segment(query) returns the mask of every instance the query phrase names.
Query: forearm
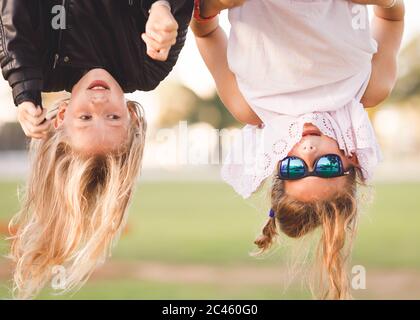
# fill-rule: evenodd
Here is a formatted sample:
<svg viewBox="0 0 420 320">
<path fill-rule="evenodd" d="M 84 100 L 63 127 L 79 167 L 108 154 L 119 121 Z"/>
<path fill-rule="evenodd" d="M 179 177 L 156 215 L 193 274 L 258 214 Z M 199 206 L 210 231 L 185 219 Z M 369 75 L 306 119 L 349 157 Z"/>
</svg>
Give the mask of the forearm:
<svg viewBox="0 0 420 320">
<path fill-rule="evenodd" d="M 216 17 L 208 21 L 204 22 L 200 22 L 195 19 L 192 19 L 190 23 L 190 27 L 196 38 L 199 37 L 204 37 L 208 35 L 217 29 L 219 25 L 219 21 L 217 15 Z"/>
<path fill-rule="evenodd" d="M 194 0 L 195 8 L 195 15 L 197 15 L 201 18 L 215 17 L 223 10 L 232 8 L 243 4 L 245 0 Z M 213 19 L 204 21 L 197 21 L 196 19 L 192 19 L 190 26 L 196 36 L 204 36 L 210 33 L 216 29 L 218 25 L 218 19 Z"/>
<path fill-rule="evenodd" d="M 39 48 L 40 36 L 42 27 L 39 18 L 36 14 L 40 9 L 40 1 L 10 0 L 0 0 L 0 64 L 4 79 L 7 80 L 12 89 L 13 99 L 16 106 L 25 101 L 31 101 L 41 105 L 41 92 L 43 85 L 42 78 L 43 78 Z"/>
<path fill-rule="evenodd" d="M 235 75 L 233 73 L 229 68 L 227 57 L 227 38 L 223 30 L 217 23 L 217 18 L 215 18 L 208 30 L 211 30 L 203 36 L 196 36 L 197 45 L 201 55 L 207 67 L 215 80 L 217 91 L 222 101 L 231 114 L 239 121 L 245 123 L 255 125 L 261 124 L 261 121 L 247 103 L 239 90 Z"/>
<path fill-rule="evenodd" d="M 400 48 L 404 30 L 404 2 L 399 0 L 393 8 L 387 9 L 375 6 L 375 15 L 372 22 L 372 32 L 374 37 L 378 44 L 378 51 L 374 56 L 372 60 L 372 72 L 369 84 L 362 101 L 366 107 L 372 107 L 377 105 L 387 98 L 394 88 L 397 77 L 397 57 Z"/>
<path fill-rule="evenodd" d="M 378 43 L 379 48 L 378 53 L 380 55 L 396 56 L 398 53 L 400 48 L 404 30 L 404 24 L 405 8 L 403 0 L 398 0 L 396 5 L 392 8 L 386 9 L 379 6 L 374 6 L 375 15 L 373 21 L 372 28 L 373 36 Z"/>
<path fill-rule="evenodd" d="M 377 5 L 374 8 L 374 12 L 376 17 L 391 21 L 400 21 L 404 20 L 405 12 L 404 0 L 397 0 L 396 4 L 391 8 L 385 8 L 381 6 Z"/>
<path fill-rule="evenodd" d="M 233 0 L 230 6 L 225 3 L 230 1 L 226 0 L 223 0 L 225 1 L 219 0 L 196 0 L 201 2 L 200 3 L 201 15 L 203 17 L 210 17 L 219 14 L 222 10 L 227 9 L 234 6 L 234 1 Z"/>
</svg>

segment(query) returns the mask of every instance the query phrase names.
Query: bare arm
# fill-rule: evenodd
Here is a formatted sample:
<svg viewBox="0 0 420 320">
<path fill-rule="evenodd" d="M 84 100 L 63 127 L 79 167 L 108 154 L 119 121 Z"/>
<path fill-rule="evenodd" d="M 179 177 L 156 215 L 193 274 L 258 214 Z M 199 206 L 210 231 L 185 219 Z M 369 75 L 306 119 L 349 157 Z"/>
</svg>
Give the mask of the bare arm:
<svg viewBox="0 0 420 320">
<path fill-rule="evenodd" d="M 229 68 L 227 58 L 227 38 L 223 30 L 219 25 L 217 16 L 211 20 L 206 22 L 199 22 L 193 19 L 190 26 L 195 36 L 197 45 L 201 55 L 207 67 L 215 80 L 217 91 L 222 101 L 231 114 L 240 122 L 255 125 L 260 125 L 261 121 L 245 100 L 239 89 L 235 75 Z M 213 14 L 204 14 L 204 12 L 215 12 L 210 10 L 206 11 L 202 10 L 202 16 L 210 16 Z M 220 4 L 220 0 L 210 0 L 209 2 Z"/>
<path fill-rule="evenodd" d="M 353 0 L 353 2 L 368 4 L 376 4 L 374 9 L 375 15 L 372 22 L 372 28 L 373 36 L 378 43 L 378 51 L 374 56 L 372 62 L 372 74 L 368 86 L 362 99 L 362 103 L 366 108 L 375 106 L 384 101 L 391 93 L 395 85 L 397 78 L 397 58 L 400 47 L 404 29 L 404 21 L 405 9 L 403 0 L 398 0 L 394 7 L 387 9 L 383 7 L 389 4 L 391 0 Z"/>
</svg>

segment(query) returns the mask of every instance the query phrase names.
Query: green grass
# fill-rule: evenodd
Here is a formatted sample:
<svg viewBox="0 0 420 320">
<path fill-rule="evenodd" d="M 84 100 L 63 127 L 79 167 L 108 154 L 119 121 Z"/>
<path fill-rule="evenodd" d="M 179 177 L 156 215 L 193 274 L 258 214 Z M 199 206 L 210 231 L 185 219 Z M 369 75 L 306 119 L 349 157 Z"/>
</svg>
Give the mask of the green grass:
<svg viewBox="0 0 420 320">
<path fill-rule="evenodd" d="M 420 257 L 419 253 L 420 235 L 420 184 L 410 183 L 404 184 L 381 184 L 376 187 L 374 202 L 362 216 L 362 221 L 356 242 L 354 253 L 354 260 L 365 265 L 381 268 L 411 268 L 420 270 Z"/>
<path fill-rule="evenodd" d="M 190 263 L 231 264 L 245 263 L 264 264 L 277 264 L 284 254 L 282 248 L 266 259 L 255 259 L 248 255 L 254 248 L 253 241 L 265 219 L 266 212 L 260 212 L 238 196 L 226 185 L 219 183 L 168 183 L 146 183 L 139 186 L 130 211 L 129 230 L 122 238 L 113 253 L 115 259 L 135 259 L 160 261 L 170 263 Z M 375 202 L 363 213 L 353 256 L 355 262 L 365 265 L 385 268 L 392 267 L 403 267 L 420 269 L 420 256 L 417 251 L 420 240 L 420 184 L 408 184 L 381 184 L 376 186 Z M 0 220 L 7 221 L 17 208 L 16 183 L 0 183 Z M 2 242 L 2 253 L 6 253 L 6 243 Z"/>
<path fill-rule="evenodd" d="M 166 283 L 143 281 L 122 280 L 120 281 L 89 281 L 81 290 L 74 294 L 58 295 L 51 294 L 51 291 L 45 290 L 36 298 L 39 299 L 57 300 L 66 299 L 143 299 L 147 300 L 160 299 L 204 299 L 208 300 L 223 299 L 311 299 L 310 295 L 294 289 L 285 291 L 278 286 L 247 285 L 229 286 L 224 286 L 209 284 L 196 284 Z M 4 286 L 0 286 L 0 297 L 11 297 L 9 290 Z"/>
<path fill-rule="evenodd" d="M 173 264 L 210 264 L 223 266 L 230 265 L 279 265 L 284 258 L 286 249 L 282 247 L 267 259 L 256 259 L 248 255 L 255 248 L 252 243 L 266 217 L 266 213 L 255 208 L 235 194 L 228 186 L 221 183 L 188 183 L 163 182 L 159 183 L 144 183 L 139 186 L 130 211 L 129 228 L 128 233 L 124 234 L 113 253 L 113 259 L 154 261 Z M 353 255 L 353 263 L 380 269 L 420 269 L 420 257 L 418 249 L 420 242 L 420 183 L 404 183 L 400 184 L 377 184 L 374 201 L 362 215 L 361 221 Z M 119 281 L 91 281 L 72 298 L 105 298 L 154 299 L 223 298 L 254 299 L 308 298 L 307 293 L 292 288 L 284 295 L 282 288 L 244 284 L 234 287 L 226 287 L 208 284 L 192 284 L 149 282 L 124 279 L 123 275 Z M 17 211 L 16 183 L 0 183 L 0 221 L 7 222 L 13 212 Z M 0 282 L 0 297 L 9 297 L 6 285 Z M 4 255 L 7 251 L 6 241 L 0 241 L 0 252 Z M 40 298 L 55 298 L 45 291 Z"/>
</svg>

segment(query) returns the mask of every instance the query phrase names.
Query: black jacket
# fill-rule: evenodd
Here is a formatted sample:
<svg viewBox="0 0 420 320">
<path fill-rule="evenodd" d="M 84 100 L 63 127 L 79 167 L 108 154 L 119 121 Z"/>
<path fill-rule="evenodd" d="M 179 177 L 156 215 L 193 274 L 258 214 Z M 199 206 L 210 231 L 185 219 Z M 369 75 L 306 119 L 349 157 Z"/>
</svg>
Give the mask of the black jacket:
<svg viewBox="0 0 420 320">
<path fill-rule="evenodd" d="M 144 32 L 149 10 L 155 0 L 0 0 L 1 17 L 0 22 L 0 63 L 4 79 L 8 81 L 13 91 L 13 97 L 15 106 L 27 100 L 41 106 L 41 92 L 69 91 L 88 70 L 95 68 L 104 68 L 117 80 L 125 92 L 132 92 L 136 90 L 148 91 L 154 89 L 171 71 L 185 42 L 188 27 L 192 14 L 193 0 L 169 0 L 173 14 L 179 25 L 177 42 L 171 49 L 167 61 L 162 62 L 151 59 L 146 53 L 146 46 L 140 36 Z M 53 29 L 53 19 L 58 17 L 58 11 L 52 9 L 57 5 L 62 5 L 65 9 L 65 29 Z"/>
</svg>

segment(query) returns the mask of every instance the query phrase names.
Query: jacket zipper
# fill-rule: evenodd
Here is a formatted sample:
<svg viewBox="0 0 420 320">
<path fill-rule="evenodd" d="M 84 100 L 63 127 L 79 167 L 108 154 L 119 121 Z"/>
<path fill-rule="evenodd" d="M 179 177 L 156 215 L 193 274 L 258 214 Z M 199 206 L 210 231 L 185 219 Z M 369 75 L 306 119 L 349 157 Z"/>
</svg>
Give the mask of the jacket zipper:
<svg viewBox="0 0 420 320">
<path fill-rule="evenodd" d="M 61 28 L 59 32 L 59 36 L 58 43 L 57 52 L 54 57 L 54 60 L 53 69 L 55 69 L 58 61 L 59 59 L 59 53 L 58 53 L 60 50 L 62 38 L 62 34 L 63 30 Z M 66 0 L 62 0 L 62 5 L 65 9 L 66 16 L 67 18 L 66 4 Z M 67 24 L 67 21 L 66 22 Z"/>
<path fill-rule="evenodd" d="M 54 57 L 54 60 L 53 69 L 55 69 L 59 58 L 59 54 L 56 53 Z"/>
</svg>

